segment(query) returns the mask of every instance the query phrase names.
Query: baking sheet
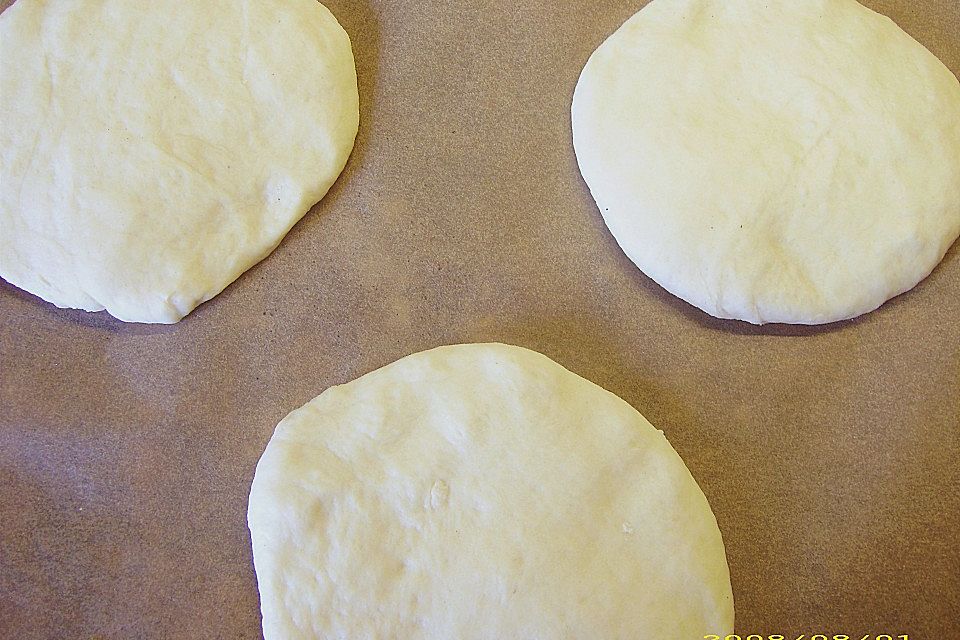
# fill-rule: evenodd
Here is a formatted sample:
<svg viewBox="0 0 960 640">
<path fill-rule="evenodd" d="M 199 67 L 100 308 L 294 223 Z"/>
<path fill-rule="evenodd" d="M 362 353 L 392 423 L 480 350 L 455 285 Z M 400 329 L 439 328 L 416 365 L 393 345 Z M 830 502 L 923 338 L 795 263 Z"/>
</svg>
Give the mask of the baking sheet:
<svg viewBox="0 0 960 640">
<path fill-rule="evenodd" d="M 714 320 L 666 293 L 631 265 L 606 230 L 577 169 L 570 138 L 569 105 L 578 74 L 592 50 L 644 3 L 637 0 L 582 2 L 447 0 L 441 2 L 326 0 L 353 39 L 361 88 L 362 124 L 355 152 L 342 178 L 271 256 L 176 326 L 125 325 L 105 315 L 58 309 L 0 281 L 0 636 L 10 638 L 260 638 L 258 599 L 245 520 L 246 498 L 255 465 L 275 425 L 284 415 L 326 389 L 411 353 L 450 342 L 501 341 L 536 349 L 626 399 L 668 435 L 709 498 L 727 543 L 740 634 L 907 634 L 916 639 L 960 637 L 960 250 L 956 245 L 936 272 L 916 289 L 858 320 L 820 328 L 766 327 Z M 890 16 L 960 74 L 960 6 L 953 0 L 868 0 L 865 4 Z"/>
</svg>

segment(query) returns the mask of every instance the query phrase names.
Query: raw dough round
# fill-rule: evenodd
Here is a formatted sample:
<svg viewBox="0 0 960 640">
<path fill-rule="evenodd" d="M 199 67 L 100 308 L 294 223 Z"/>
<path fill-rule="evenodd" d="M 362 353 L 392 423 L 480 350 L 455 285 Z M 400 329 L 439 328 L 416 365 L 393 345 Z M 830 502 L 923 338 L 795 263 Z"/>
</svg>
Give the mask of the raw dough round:
<svg viewBox="0 0 960 640">
<path fill-rule="evenodd" d="M 61 307 L 104 310 L 125 321 L 174 323 L 272 251 L 289 229 L 325 194 L 346 163 L 358 129 L 357 80 L 349 38 L 329 11 L 315 0 L 153 0 L 145 3 L 126 0 L 18 0 L 0 18 L 0 277 Z"/>
<path fill-rule="evenodd" d="M 702 492 L 666 438 L 625 402 L 533 351 L 493 344 L 444 347 L 413 355 L 342 386 L 333 387 L 280 422 L 256 469 L 248 511 L 266 640 L 402 638 L 406 640 L 603 639 L 683 640 L 733 632 L 733 604 L 725 553 L 717 523 Z"/>
<path fill-rule="evenodd" d="M 714 316 L 748 321 L 819 324 L 857 316 L 910 289 L 931 272 L 960 233 L 960 83 L 940 61 L 889 20 L 850 0 L 654 0 L 613 34 L 590 58 L 576 88 L 572 111 L 574 143 L 581 170 L 609 228 L 627 255 L 650 277 L 671 292 Z"/>
</svg>

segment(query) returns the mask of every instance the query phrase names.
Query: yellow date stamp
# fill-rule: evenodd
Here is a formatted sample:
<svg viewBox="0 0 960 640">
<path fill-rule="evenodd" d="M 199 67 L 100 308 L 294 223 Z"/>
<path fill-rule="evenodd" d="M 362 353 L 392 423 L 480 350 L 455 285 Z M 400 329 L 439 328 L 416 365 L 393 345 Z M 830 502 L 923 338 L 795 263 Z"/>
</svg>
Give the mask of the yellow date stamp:
<svg viewBox="0 0 960 640">
<path fill-rule="evenodd" d="M 719 635 L 707 635 L 703 636 L 703 640 L 909 640 L 909 636 L 905 634 L 891 635 L 893 634 L 866 634 L 862 635 L 834 634 L 827 634 L 818 633 L 814 634 L 787 635 L 779 634 L 757 634 L 745 635 L 731 634 L 723 636 Z"/>
</svg>

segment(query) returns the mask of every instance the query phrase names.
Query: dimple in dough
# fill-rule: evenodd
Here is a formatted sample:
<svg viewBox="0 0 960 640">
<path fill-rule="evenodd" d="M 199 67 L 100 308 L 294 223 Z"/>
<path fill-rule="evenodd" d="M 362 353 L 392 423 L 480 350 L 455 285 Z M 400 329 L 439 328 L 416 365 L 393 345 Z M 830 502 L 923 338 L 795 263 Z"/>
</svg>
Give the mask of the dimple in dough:
<svg viewBox="0 0 960 640">
<path fill-rule="evenodd" d="M 347 384 L 330 389 L 280 422 L 259 463 L 251 490 L 248 513 L 266 640 L 348 639 L 463 640 L 527 639 L 683 640 L 733 632 L 733 600 L 724 549 L 717 523 L 701 490 L 665 437 L 624 401 L 535 352 L 502 344 L 447 346 L 407 357 Z"/>
<path fill-rule="evenodd" d="M 274 249 L 290 228 L 325 194 L 343 168 L 353 146 L 359 120 L 356 72 L 349 38 L 329 11 L 316 0 L 214 0 L 133 2 L 126 0 L 18 0 L 0 18 L 0 277 L 61 307 L 104 310 L 125 321 L 173 323 L 213 296 Z"/>
<path fill-rule="evenodd" d="M 934 269 L 960 232 L 960 82 L 938 59 L 888 19 L 850 0 L 653 0 L 601 45 L 586 64 L 576 89 L 572 110 L 574 144 L 580 168 L 608 226 L 625 252 L 644 272 L 669 291 L 714 316 L 758 323 L 826 323 L 861 315 L 914 286 Z"/>
</svg>

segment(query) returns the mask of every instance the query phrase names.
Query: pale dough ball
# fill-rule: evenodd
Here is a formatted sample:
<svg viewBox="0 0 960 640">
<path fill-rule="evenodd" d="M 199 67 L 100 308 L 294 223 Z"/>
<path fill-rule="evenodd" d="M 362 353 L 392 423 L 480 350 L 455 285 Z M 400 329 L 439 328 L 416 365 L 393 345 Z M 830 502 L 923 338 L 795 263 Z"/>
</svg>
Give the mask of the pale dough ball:
<svg viewBox="0 0 960 640">
<path fill-rule="evenodd" d="M 0 277 L 61 307 L 105 310 L 124 321 L 172 323 L 212 297 L 274 249 L 289 229 L 325 194 L 346 163 L 358 129 L 357 80 L 349 38 L 329 11 L 315 0 L 152 0 L 146 3 L 127 0 L 17 1 L 0 18 Z"/>
<path fill-rule="evenodd" d="M 888 19 L 850 0 L 654 0 L 613 34 L 590 58 L 576 88 L 572 111 L 574 143 L 581 170 L 609 228 L 627 255 L 650 277 L 676 295 L 715 316 L 749 321 L 818 324 L 854 317 L 911 288 L 931 272 L 960 233 L 960 83 L 940 61 Z"/>
<path fill-rule="evenodd" d="M 248 511 L 266 640 L 368 640 L 391 638 L 410 640 L 638 640 L 683 640 L 733 632 L 733 600 L 721 534 L 705 496 L 665 437 L 624 401 L 538 354 L 521 348 L 489 344 L 444 347 L 413 355 L 347 384 L 330 389 L 280 422 L 256 469 Z"/>
</svg>

